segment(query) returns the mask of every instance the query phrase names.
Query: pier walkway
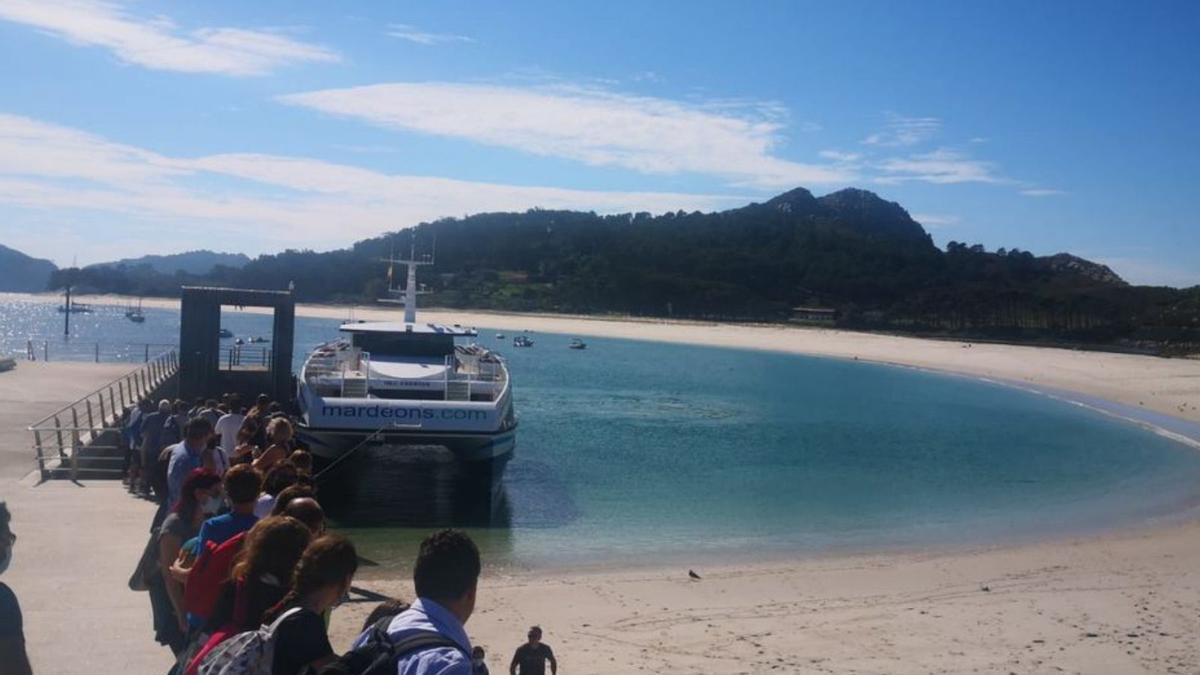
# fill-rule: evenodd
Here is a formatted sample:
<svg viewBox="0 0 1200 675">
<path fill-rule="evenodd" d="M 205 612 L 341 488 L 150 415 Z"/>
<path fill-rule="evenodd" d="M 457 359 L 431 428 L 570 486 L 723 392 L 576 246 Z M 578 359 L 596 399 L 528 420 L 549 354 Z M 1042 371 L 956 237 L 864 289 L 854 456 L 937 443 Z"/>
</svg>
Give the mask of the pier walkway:
<svg viewBox="0 0 1200 675">
<path fill-rule="evenodd" d="M 13 516 L 12 527 L 18 538 L 11 566 L 2 578 L 16 592 L 24 614 L 27 647 L 35 674 L 98 673 L 162 674 L 170 666 L 170 652 L 154 643 L 147 594 L 129 591 L 125 583 L 147 539 L 154 504 L 128 496 L 119 480 L 51 481 L 39 484 L 28 425 L 135 369 L 136 365 L 21 361 L 15 370 L 0 374 L 0 500 L 7 501 Z"/>
</svg>

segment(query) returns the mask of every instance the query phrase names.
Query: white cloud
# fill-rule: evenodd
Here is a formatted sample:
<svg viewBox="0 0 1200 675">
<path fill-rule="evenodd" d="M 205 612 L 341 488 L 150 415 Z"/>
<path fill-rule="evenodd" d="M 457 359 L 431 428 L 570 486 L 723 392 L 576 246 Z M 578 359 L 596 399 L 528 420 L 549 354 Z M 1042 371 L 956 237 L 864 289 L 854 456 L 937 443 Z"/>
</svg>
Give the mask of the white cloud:
<svg viewBox="0 0 1200 675">
<path fill-rule="evenodd" d="M 843 163 L 853 163 L 863 158 L 862 153 L 853 153 L 834 150 L 823 150 L 818 153 L 820 157 L 836 162 Z"/>
<path fill-rule="evenodd" d="M 226 27 L 203 27 L 183 31 L 167 17 L 144 18 L 132 15 L 119 4 L 97 0 L 0 0 L 0 19 L 31 26 L 76 45 L 101 47 L 109 50 L 123 62 L 152 69 L 196 73 L 214 73 L 237 76 L 262 75 L 284 65 L 308 62 L 335 62 L 341 60 L 338 54 L 322 46 L 301 42 L 277 32 Z"/>
<path fill-rule="evenodd" d="M 921 213 L 914 213 L 910 216 L 917 222 L 928 228 L 937 229 L 954 226 L 961 223 L 961 218 L 955 215 L 945 214 Z"/>
<path fill-rule="evenodd" d="M 925 142 L 937 134 L 941 127 L 941 119 L 934 117 L 906 117 L 893 114 L 889 114 L 884 129 L 869 135 L 860 142 L 865 145 L 884 147 L 904 147 L 916 145 Z"/>
<path fill-rule="evenodd" d="M 610 213 L 631 211 L 714 210 L 750 201 L 736 196 L 651 192 L 609 192 L 496 184 L 423 176 L 396 175 L 313 159 L 245 153 L 233 153 L 190 158 L 169 156 L 107 140 L 88 133 L 19 116 L 0 114 L 0 204 L 41 214 L 37 219 L 65 228 L 67 223 L 108 222 L 103 238 L 108 242 L 119 241 L 122 233 L 140 246 L 145 236 L 129 234 L 149 222 L 159 234 L 200 232 L 209 242 L 215 237 L 230 243 L 255 240 L 259 251 L 296 247 L 330 248 L 343 246 L 359 238 L 437 218 L 493 210 L 523 210 L 534 207 L 593 210 Z M 75 231 L 84 238 L 97 239 L 99 230 L 81 225 Z M 18 229 L 10 212 L 6 227 Z"/>
<path fill-rule="evenodd" d="M 1066 194 L 1064 191 L 1055 189 L 1029 188 L 1031 189 L 1023 189 L 1018 192 L 1022 195 L 1033 197 L 1043 197 L 1063 195 Z"/>
<path fill-rule="evenodd" d="M 990 162 L 974 159 L 958 151 L 942 148 L 930 152 L 885 159 L 873 165 L 884 174 L 876 179 L 877 183 L 890 184 L 908 181 L 919 181 L 937 184 L 953 184 L 974 182 L 983 183 L 1002 183 L 1008 181 L 994 173 L 994 167 Z"/>
<path fill-rule="evenodd" d="M 406 24 L 390 24 L 386 33 L 387 35 L 409 41 L 418 44 L 428 46 L 451 43 L 474 43 L 475 39 L 463 35 L 444 33 L 434 33 L 423 31 L 414 26 Z"/>
<path fill-rule="evenodd" d="M 281 97 L 283 102 L 369 122 L 383 127 L 469 140 L 538 155 L 564 158 L 598 166 L 614 166 L 651 174 L 695 173 L 719 176 L 735 184 L 769 188 L 850 182 L 854 176 L 840 167 L 793 162 L 774 155 L 782 128 L 778 105 L 748 105 L 743 102 L 723 102 L 695 105 L 657 98 L 627 95 L 594 88 L 548 85 L 522 87 L 445 83 L 394 83 L 302 93 Z"/>
</svg>

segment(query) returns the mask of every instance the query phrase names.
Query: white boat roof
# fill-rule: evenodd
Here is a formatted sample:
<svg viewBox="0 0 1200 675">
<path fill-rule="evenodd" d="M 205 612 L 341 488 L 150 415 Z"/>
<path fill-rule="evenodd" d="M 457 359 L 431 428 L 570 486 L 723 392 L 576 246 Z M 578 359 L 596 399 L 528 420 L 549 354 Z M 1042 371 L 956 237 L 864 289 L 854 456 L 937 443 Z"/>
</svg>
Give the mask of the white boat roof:
<svg viewBox="0 0 1200 675">
<path fill-rule="evenodd" d="M 408 323 L 400 321 L 388 321 L 386 322 L 355 322 L 343 324 L 339 327 L 340 331 L 351 333 L 401 333 L 435 334 L 470 337 L 478 335 L 476 331 L 468 327 L 428 323 Z"/>
</svg>

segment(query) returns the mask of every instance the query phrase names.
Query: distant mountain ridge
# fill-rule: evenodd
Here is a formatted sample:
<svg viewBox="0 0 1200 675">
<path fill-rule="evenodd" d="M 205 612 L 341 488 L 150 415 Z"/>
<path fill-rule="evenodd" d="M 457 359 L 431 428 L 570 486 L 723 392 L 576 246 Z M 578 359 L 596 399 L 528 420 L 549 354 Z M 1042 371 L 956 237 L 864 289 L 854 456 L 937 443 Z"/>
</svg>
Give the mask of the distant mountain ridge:
<svg viewBox="0 0 1200 675">
<path fill-rule="evenodd" d="M 297 300 L 311 302 L 369 302 L 387 294 L 386 257 L 415 243 L 418 252 L 436 251 L 436 264 L 422 270 L 419 282 L 430 293 L 424 306 L 591 314 L 595 313 L 725 320 L 787 321 L 798 307 L 829 307 L 837 327 L 1010 340 L 1065 340 L 1096 344 L 1152 345 L 1200 351 L 1200 290 L 1130 286 L 1105 265 L 1064 253 L 1040 257 L 1016 248 L 988 251 L 982 245 L 950 241 L 943 250 L 902 206 L 865 190 L 849 188 L 818 197 L 799 187 L 763 202 L 717 212 L 632 213 L 601 215 L 591 212 L 535 209 L 447 218 L 353 243 L 347 248 L 325 252 L 293 250 L 258 257 L 240 266 L 224 264 L 199 273 L 159 273 L 146 263 L 59 271 L 51 284 L 73 283 L 83 289 L 138 295 L 178 295 L 181 283 L 269 289 L 295 288 Z"/>
<path fill-rule="evenodd" d="M 52 275 L 58 268 L 54 263 L 48 260 L 34 258 L 14 249 L 0 245 L 0 291 L 15 292 L 37 292 L 46 290 L 49 281 Z"/>
<path fill-rule="evenodd" d="M 147 255 L 135 258 L 128 258 L 110 262 L 98 263 L 87 266 L 91 268 L 116 267 L 124 266 L 129 267 L 148 266 L 156 272 L 167 275 L 174 275 L 178 272 L 193 275 L 208 274 L 214 267 L 221 266 L 236 268 L 244 267 L 252 258 L 242 253 L 223 253 L 206 250 L 195 250 L 175 254 L 155 255 Z"/>
</svg>

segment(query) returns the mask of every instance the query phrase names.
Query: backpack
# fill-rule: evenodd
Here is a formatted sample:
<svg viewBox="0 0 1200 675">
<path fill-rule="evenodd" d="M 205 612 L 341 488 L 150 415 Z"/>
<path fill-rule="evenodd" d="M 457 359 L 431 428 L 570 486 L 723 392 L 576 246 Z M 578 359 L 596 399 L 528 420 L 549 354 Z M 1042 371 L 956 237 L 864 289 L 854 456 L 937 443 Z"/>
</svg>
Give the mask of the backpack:
<svg viewBox="0 0 1200 675">
<path fill-rule="evenodd" d="M 221 593 L 221 586 L 228 581 L 235 557 L 241 549 L 245 539 L 245 533 L 240 533 L 219 545 L 210 540 L 205 543 L 205 550 L 201 551 L 189 573 L 184 592 L 184 608 L 186 612 L 206 620 L 211 617 Z"/>
<path fill-rule="evenodd" d="M 274 639 L 276 631 L 283 621 L 301 611 L 298 606 L 286 611 L 269 625 L 265 625 L 256 630 L 239 633 L 224 641 L 205 656 L 198 669 L 198 675 L 272 675 L 275 643 Z"/>
<path fill-rule="evenodd" d="M 348 652 L 331 663 L 317 670 L 308 665 L 301 671 L 301 675 L 396 675 L 399 659 L 407 655 L 427 649 L 443 647 L 451 647 L 463 652 L 459 644 L 439 633 L 431 631 L 419 631 L 399 641 L 392 641 L 386 630 L 395 616 L 386 616 L 371 627 L 368 639 L 363 645 Z"/>
</svg>

